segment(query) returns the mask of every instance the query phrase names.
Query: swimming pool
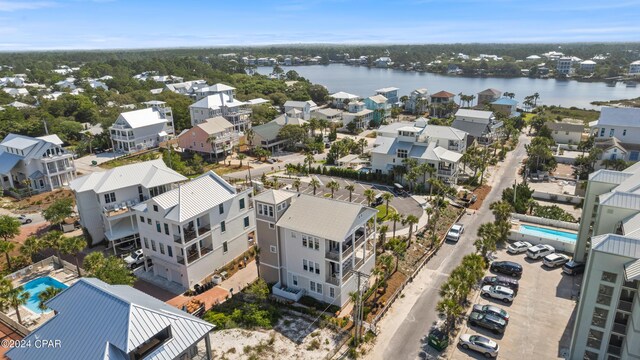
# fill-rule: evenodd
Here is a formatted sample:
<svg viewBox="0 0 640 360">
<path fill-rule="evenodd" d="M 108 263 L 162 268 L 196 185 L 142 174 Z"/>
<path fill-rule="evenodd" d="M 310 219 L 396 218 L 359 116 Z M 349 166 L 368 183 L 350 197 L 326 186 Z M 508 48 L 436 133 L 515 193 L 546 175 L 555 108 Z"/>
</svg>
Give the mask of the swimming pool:
<svg viewBox="0 0 640 360">
<path fill-rule="evenodd" d="M 68 286 L 51 277 L 46 276 L 32 280 L 28 282 L 23 286 L 25 291 L 29 292 L 30 296 L 25 306 L 26 307 L 33 312 L 37 314 L 42 313 L 38 306 L 40 302 L 38 295 L 45 290 L 50 286 L 60 289 L 66 289 Z M 48 309 L 45 313 L 50 312 L 52 309 Z"/>
<path fill-rule="evenodd" d="M 564 231 L 552 229 L 529 225 L 520 225 L 520 233 L 534 236 L 568 242 L 575 243 L 577 239 L 577 233 L 575 233 Z"/>
</svg>

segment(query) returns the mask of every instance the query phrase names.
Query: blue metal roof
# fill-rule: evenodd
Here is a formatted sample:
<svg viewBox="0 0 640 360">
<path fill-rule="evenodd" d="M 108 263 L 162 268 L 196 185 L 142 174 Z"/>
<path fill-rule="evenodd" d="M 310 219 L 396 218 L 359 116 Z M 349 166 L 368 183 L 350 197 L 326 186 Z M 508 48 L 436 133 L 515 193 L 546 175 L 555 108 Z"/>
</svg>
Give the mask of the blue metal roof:
<svg viewBox="0 0 640 360">
<path fill-rule="evenodd" d="M 8 174 L 22 158 L 18 155 L 5 152 L 1 152 L 3 153 L 0 153 L 0 174 Z"/>
<path fill-rule="evenodd" d="M 492 103 L 492 104 L 499 105 L 506 105 L 513 106 L 517 105 L 518 102 L 515 100 L 508 98 L 503 97 L 493 102 Z"/>
</svg>

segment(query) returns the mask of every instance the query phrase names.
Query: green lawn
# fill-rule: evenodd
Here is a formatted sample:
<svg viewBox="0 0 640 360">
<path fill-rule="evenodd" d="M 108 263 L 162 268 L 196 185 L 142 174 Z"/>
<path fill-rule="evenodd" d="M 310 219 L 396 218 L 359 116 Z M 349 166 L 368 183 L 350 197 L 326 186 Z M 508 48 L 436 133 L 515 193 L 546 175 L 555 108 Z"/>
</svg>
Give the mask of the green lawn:
<svg viewBox="0 0 640 360">
<path fill-rule="evenodd" d="M 391 206 L 389 206 L 389 213 L 388 215 L 386 211 L 387 209 L 386 204 L 383 204 L 376 207 L 377 211 L 378 209 L 377 217 L 377 221 L 380 222 L 386 220 L 387 216 L 397 212 L 396 209 Z"/>
</svg>

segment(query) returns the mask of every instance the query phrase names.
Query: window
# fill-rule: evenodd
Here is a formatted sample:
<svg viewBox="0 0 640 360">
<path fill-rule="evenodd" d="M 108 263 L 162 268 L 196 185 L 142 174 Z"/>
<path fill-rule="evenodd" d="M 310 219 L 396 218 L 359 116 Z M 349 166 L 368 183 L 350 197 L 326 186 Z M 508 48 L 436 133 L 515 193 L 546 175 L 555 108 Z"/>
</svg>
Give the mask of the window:
<svg viewBox="0 0 640 360">
<path fill-rule="evenodd" d="M 163 243 L 159 243 L 159 247 L 160 251 L 161 254 L 165 254 L 164 245 Z"/>
<path fill-rule="evenodd" d="M 158 212 L 158 206 L 157 205 L 153 205 L 153 210 L 156 212 Z"/>
<path fill-rule="evenodd" d="M 308 271 L 308 264 L 307 260 L 303 259 L 303 269 L 306 271 Z"/>
<path fill-rule="evenodd" d="M 625 136 L 626 136 L 627 130 L 625 129 L 623 129 L 623 131 L 622 135 Z"/>
<path fill-rule="evenodd" d="M 596 307 L 595 307 L 593 315 L 591 324 L 598 327 L 603 328 L 605 328 L 605 326 L 608 314 L 608 310 L 602 308 Z"/>
<path fill-rule="evenodd" d="M 277 247 L 273 245 L 271 245 L 270 248 L 270 252 L 273 253 L 277 253 Z"/>
<path fill-rule="evenodd" d="M 168 254 L 169 257 L 173 257 L 173 255 L 172 246 L 167 246 L 167 250 Z"/>
<path fill-rule="evenodd" d="M 334 298 L 335 296 L 335 288 L 331 287 L 329 289 L 329 296 L 330 298 Z"/>
<path fill-rule="evenodd" d="M 157 232 L 161 233 L 161 225 L 159 221 L 156 221 L 156 226 Z"/>
<path fill-rule="evenodd" d="M 274 216 L 273 210 L 273 206 L 258 204 L 258 214 L 261 215 L 272 217 Z"/>
<path fill-rule="evenodd" d="M 164 223 L 164 230 L 166 235 L 169 235 L 169 228 L 168 224 Z"/>
<path fill-rule="evenodd" d="M 223 253 L 227 253 L 228 251 L 228 244 L 225 240 L 225 242 L 223 242 Z"/>
<path fill-rule="evenodd" d="M 113 193 L 109 193 L 105 194 L 104 193 L 105 203 L 108 203 L 106 204 L 112 203 L 116 201 L 115 193 L 111 192 Z"/>
<path fill-rule="evenodd" d="M 306 235 L 302 235 L 302 243 L 303 247 L 308 247 L 308 240 Z"/>
<path fill-rule="evenodd" d="M 268 206 L 268 210 L 269 212 L 268 216 L 271 217 L 275 216 L 274 215 L 274 211 L 273 206 Z"/>
<path fill-rule="evenodd" d="M 310 291 L 312 292 L 316 292 L 316 283 L 312 281 L 310 281 Z"/>
<path fill-rule="evenodd" d="M 245 217 L 244 220 L 244 227 L 246 228 L 250 226 L 250 222 L 249 217 Z"/>
<path fill-rule="evenodd" d="M 314 238 L 314 248 L 315 250 L 319 250 L 319 240 L 318 238 Z"/>
<path fill-rule="evenodd" d="M 309 271 L 313 273 L 315 268 L 314 267 L 314 262 L 309 261 L 308 263 L 309 267 Z"/>
<path fill-rule="evenodd" d="M 316 291 L 318 294 L 322 294 L 323 289 L 322 288 L 322 284 L 318 283 L 316 285 Z"/>
<path fill-rule="evenodd" d="M 275 229 L 275 224 L 273 223 L 269 223 L 269 228 L 271 229 Z"/>
<path fill-rule="evenodd" d="M 140 220 L 144 225 L 145 221 L 145 218 L 142 216 L 140 216 Z"/>
<path fill-rule="evenodd" d="M 598 360 L 599 357 L 597 353 L 587 350 L 586 349 L 583 359 L 586 360 Z"/>
<path fill-rule="evenodd" d="M 603 272 L 601 280 L 606 282 L 615 283 L 617 278 L 617 274 L 604 271 Z"/>
<path fill-rule="evenodd" d="M 296 275 L 292 275 L 292 284 L 295 286 L 299 285 L 298 284 L 298 277 Z"/>
<path fill-rule="evenodd" d="M 397 152 L 397 157 L 400 158 L 404 159 L 407 158 L 407 150 L 405 149 L 398 149 Z"/>
<path fill-rule="evenodd" d="M 320 267 L 319 263 L 315 263 L 315 272 L 316 274 L 320 274 Z"/>
<path fill-rule="evenodd" d="M 153 252 L 154 251 L 156 251 L 156 244 L 154 240 L 151 240 L 151 244 Z"/>
<path fill-rule="evenodd" d="M 610 286 L 604 285 L 601 284 L 599 288 L 598 294 L 597 296 L 596 303 L 608 306 L 611 304 L 612 295 L 614 290 L 614 288 Z"/>
<path fill-rule="evenodd" d="M 587 345 L 588 347 L 596 349 L 600 349 L 601 343 L 603 336 L 603 332 L 594 329 L 590 329 L 588 336 Z"/>
<path fill-rule="evenodd" d="M 600 135 L 600 137 L 603 137 L 605 133 L 606 129 L 605 131 L 605 128 L 601 128 Z"/>
<path fill-rule="evenodd" d="M 143 237 L 144 243 L 145 248 L 149 249 L 149 243 L 147 238 L 145 237 L 144 239 Z"/>
<path fill-rule="evenodd" d="M 147 218 L 147 224 L 150 225 L 152 224 L 152 222 L 151 218 Z"/>
<path fill-rule="evenodd" d="M 615 130 L 614 129 L 610 129 L 609 136 L 612 137 L 614 136 L 614 132 Z"/>
<path fill-rule="evenodd" d="M 226 225 L 225 221 L 223 221 L 220 223 L 221 233 L 227 232 L 226 231 Z"/>
<path fill-rule="evenodd" d="M 223 214 L 224 212 L 224 204 L 219 204 L 219 214 Z"/>
<path fill-rule="evenodd" d="M 246 209 L 245 208 L 245 199 L 243 198 L 239 200 L 239 206 L 240 210 Z"/>
</svg>

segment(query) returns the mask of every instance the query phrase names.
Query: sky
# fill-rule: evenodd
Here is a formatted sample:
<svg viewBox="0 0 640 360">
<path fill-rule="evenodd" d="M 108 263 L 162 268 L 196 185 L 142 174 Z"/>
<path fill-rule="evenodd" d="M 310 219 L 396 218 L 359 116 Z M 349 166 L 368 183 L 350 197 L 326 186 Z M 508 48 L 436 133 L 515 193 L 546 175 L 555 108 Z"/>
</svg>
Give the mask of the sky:
<svg viewBox="0 0 640 360">
<path fill-rule="evenodd" d="M 640 41 L 640 0 L 376 0 L 261 0 L 0 0 L 0 51 L 21 50 L 104 49 L 178 47 L 199 47 L 313 43 L 355 44 L 503 43 L 530 43 Z"/>
</svg>

